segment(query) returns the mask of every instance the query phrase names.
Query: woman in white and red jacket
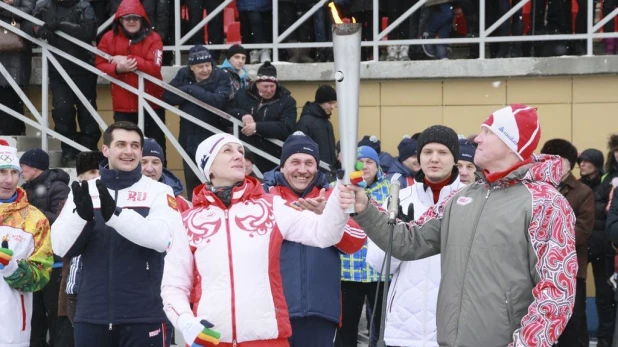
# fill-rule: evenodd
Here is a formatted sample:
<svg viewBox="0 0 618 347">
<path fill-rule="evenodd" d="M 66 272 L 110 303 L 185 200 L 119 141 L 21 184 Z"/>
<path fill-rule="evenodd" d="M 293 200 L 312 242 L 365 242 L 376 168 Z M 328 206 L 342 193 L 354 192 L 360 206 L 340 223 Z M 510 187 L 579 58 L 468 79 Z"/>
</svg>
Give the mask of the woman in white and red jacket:
<svg viewBox="0 0 618 347">
<path fill-rule="evenodd" d="M 193 208 L 183 213 L 184 230 L 177 230 L 166 257 L 162 286 L 162 295 L 165 311 L 174 326 L 180 330 L 188 345 L 212 346 L 196 338 L 204 328 L 203 320 L 208 320 L 220 334 L 221 346 L 248 347 L 287 347 L 291 329 L 282 284 L 279 261 L 281 245 L 284 239 L 323 248 L 337 244 L 341 240 L 348 217 L 339 210 L 338 194 L 331 194 L 322 216 L 309 211 L 303 211 L 279 197 L 267 194 L 257 180 L 244 175 L 243 147 L 238 139 L 228 134 L 216 134 L 203 141 L 196 151 L 196 161 L 208 180 L 194 190 Z M 199 288 L 192 312 L 189 303 L 189 296 L 194 286 Z M 196 280 L 200 283 L 194 283 L 194 269 L 197 273 Z"/>
</svg>

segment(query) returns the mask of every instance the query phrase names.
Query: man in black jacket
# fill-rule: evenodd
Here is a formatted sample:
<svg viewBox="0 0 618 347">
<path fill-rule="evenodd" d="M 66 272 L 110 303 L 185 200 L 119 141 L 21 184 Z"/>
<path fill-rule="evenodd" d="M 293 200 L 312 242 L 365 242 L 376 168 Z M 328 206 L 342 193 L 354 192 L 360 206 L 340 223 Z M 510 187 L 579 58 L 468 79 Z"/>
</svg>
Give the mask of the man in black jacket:
<svg viewBox="0 0 618 347">
<path fill-rule="evenodd" d="M 24 30 L 29 33 L 41 39 L 46 40 L 53 46 L 71 55 L 77 60 L 94 65 L 94 57 L 91 53 L 56 35 L 55 31 L 60 31 L 88 44 L 94 40 L 96 35 L 96 20 L 93 8 L 87 0 L 44 0 L 38 2 L 32 15 L 46 23 L 41 27 L 28 22 L 24 22 Z M 53 66 L 50 66 L 50 89 L 52 93 L 52 115 L 56 131 L 92 150 L 97 150 L 97 146 L 101 133 L 98 125 L 90 113 Z M 94 109 L 96 109 L 96 86 L 97 76 L 65 59 L 58 57 L 58 61 Z M 62 146 L 64 166 L 73 167 L 78 151 L 63 142 Z M 77 133 L 76 115 L 81 133 Z"/>
<path fill-rule="evenodd" d="M 610 189 L 609 185 L 602 184 L 604 176 L 603 168 L 604 162 L 603 153 L 596 149 L 587 149 L 582 152 L 577 161 L 580 168 L 581 181 L 593 190 L 595 201 L 595 216 L 592 234 L 588 240 L 588 260 L 592 265 L 594 279 L 596 291 L 596 304 L 599 323 L 597 334 L 599 346 L 610 346 L 614 328 L 614 312 L 613 293 L 606 280 L 613 274 L 613 256 L 614 252 L 605 233 L 607 213 L 606 209 L 608 202 Z"/>
<path fill-rule="evenodd" d="M 238 91 L 230 103 L 227 112 L 233 116 L 243 121 L 241 140 L 260 149 L 277 158 L 281 157 L 281 148 L 267 140 L 272 138 L 284 141 L 291 135 L 295 127 L 297 113 L 295 100 L 289 91 L 278 82 L 276 68 L 267 61 L 259 68 L 255 82 L 250 88 Z M 255 163 L 261 172 L 268 172 L 278 165 L 258 155 Z"/>
<path fill-rule="evenodd" d="M 175 87 L 206 103 L 219 109 L 223 109 L 227 104 L 231 90 L 229 75 L 216 66 L 208 49 L 200 44 L 190 48 L 188 66 L 180 69 L 170 84 Z M 181 110 L 219 129 L 227 129 L 229 121 L 223 122 L 220 117 L 189 101 L 167 90 L 164 93 L 164 101 L 173 105 L 178 105 Z M 206 138 L 210 137 L 213 133 L 181 117 L 180 123 L 179 140 L 180 144 L 190 157 L 194 158 L 198 145 Z M 194 174 L 187 163 L 183 163 L 188 199 L 191 200 L 193 189 L 201 183 L 200 179 Z"/>
<path fill-rule="evenodd" d="M 297 130 L 301 131 L 318 144 L 320 155 L 320 160 L 332 165 L 337 161 L 335 143 L 335 138 L 332 124 L 330 120 L 331 115 L 334 109 L 337 105 L 337 97 L 335 89 L 328 85 L 322 85 L 317 89 L 314 102 L 307 102 L 304 106 L 299 120 L 296 126 Z"/>
<path fill-rule="evenodd" d="M 20 158 L 21 174 L 26 183 L 22 187 L 26 192 L 29 203 L 39 209 L 49 220 L 50 226 L 54 223 L 60 211 L 61 206 L 66 199 L 70 190 L 68 185 L 70 178 L 68 174 L 60 169 L 49 169 L 49 155 L 41 149 L 34 149 L 25 152 Z M 58 300 L 62 269 L 62 258 L 55 256 L 50 279 L 46 286 L 41 290 L 33 293 L 33 308 L 30 346 L 35 347 L 54 346 L 57 334 Z M 49 346 L 46 341 L 48 329 L 50 337 Z"/>
<path fill-rule="evenodd" d="M 65 204 L 52 228 L 51 236 L 53 252 L 62 257 L 81 256 L 83 271 L 80 279 L 74 324 L 75 346 L 107 347 L 111 346 L 126 347 L 141 346 L 168 347 L 170 343 L 160 291 L 165 252 L 172 242 L 172 231 L 183 227 L 171 187 L 142 175 L 140 164 L 143 142 L 143 133 L 134 123 L 122 121 L 111 124 L 104 132 L 102 152 L 106 158 L 99 166 L 100 178 L 74 183 Z"/>
</svg>

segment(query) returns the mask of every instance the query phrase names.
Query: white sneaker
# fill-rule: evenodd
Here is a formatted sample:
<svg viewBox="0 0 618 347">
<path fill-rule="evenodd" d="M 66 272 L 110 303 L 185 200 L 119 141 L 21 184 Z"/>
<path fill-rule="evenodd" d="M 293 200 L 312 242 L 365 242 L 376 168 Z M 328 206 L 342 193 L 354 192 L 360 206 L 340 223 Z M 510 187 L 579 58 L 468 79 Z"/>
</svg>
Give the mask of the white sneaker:
<svg viewBox="0 0 618 347">
<path fill-rule="evenodd" d="M 391 46 L 387 46 L 387 56 L 386 60 L 389 61 L 397 61 L 398 59 L 398 55 L 399 47 L 394 45 L 389 45 Z"/>
<path fill-rule="evenodd" d="M 260 63 L 260 50 L 254 50 L 250 51 L 250 64 L 256 64 Z"/>
<path fill-rule="evenodd" d="M 266 61 L 271 62 L 270 50 L 268 49 L 264 49 L 260 51 L 260 61 L 261 63 L 265 63 Z"/>
<path fill-rule="evenodd" d="M 399 46 L 399 49 L 397 57 L 399 61 L 408 61 L 410 60 L 409 53 L 409 46 L 407 45 L 403 45 Z"/>
</svg>

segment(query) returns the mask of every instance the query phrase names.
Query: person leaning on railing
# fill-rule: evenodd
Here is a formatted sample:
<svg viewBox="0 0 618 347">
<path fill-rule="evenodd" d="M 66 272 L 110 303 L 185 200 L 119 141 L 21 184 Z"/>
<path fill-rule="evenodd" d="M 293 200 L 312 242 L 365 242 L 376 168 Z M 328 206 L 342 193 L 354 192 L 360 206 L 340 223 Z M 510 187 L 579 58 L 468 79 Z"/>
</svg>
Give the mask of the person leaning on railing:
<svg viewBox="0 0 618 347">
<path fill-rule="evenodd" d="M 23 29 L 28 33 L 71 55 L 73 59 L 94 65 L 94 57 L 90 52 L 65 39 L 58 36 L 55 32 L 59 31 L 90 45 L 96 36 L 96 20 L 93 8 L 87 0 L 46 0 L 38 2 L 32 15 L 46 23 L 42 27 L 29 22 L 24 22 Z M 52 93 L 52 117 L 54 121 L 54 130 L 91 150 L 96 150 L 101 134 L 99 126 L 93 117 L 58 71 L 50 64 L 49 74 L 50 80 L 50 89 Z M 97 108 L 96 99 L 97 75 L 92 73 L 64 58 L 58 57 L 58 61 L 93 108 Z M 74 166 L 78 150 L 62 142 L 63 166 L 68 167 Z M 76 116 L 81 132 L 77 132 Z"/>
<path fill-rule="evenodd" d="M 109 60 L 100 56 L 96 56 L 96 67 L 103 72 L 138 89 L 138 76 L 135 72 L 143 72 L 162 80 L 161 69 L 163 54 L 163 44 L 160 36 L 151 29 L 150 21 L 143 6 L 139 0 L 123 0 L 115 14 L 112 30 L 108 31 L 101 39 L 98 48 L 102 51 L 112 56 Z M 112 105 L 114 113 L 114 121 L 129 121 L 138 124 L 138 95 L 111 83 Z M 147 112 L 145 112 L 144 125 L 145 135 L 156 140 L 166 150 L 165 137 L 162 131 Z M 159 99 L 163 98 L 163 89 L 148 81 L 144 81 L 145 92 Z M 165 123 L 165 110 L 157 105 L 151 104 L 158 117 Z"/>
<path fill-rule="evenodd" d="M 180 69 L 170 84 L 184 92 L 206 103 L 219 109 L 223 109 L 227 104 L 231 90 L 230 78 L 227 73 L 217 67 L 208 49 L 200 44 L 190 48 L 188 66 Z M 164 92 L 164 101 L 173 105 L 179 105 L 179 109 L 221 130 L 229 128 L 220 117 L 205 109 L 169 91 Z M 212 132 L 181 117 L 180 123 L 179 140 L 180 144 L 190 157 L 194 157 L 198 146 L 202 140 L 212 135 Z M 202 183 L 187 163 L 183 162 L 184 171 L 188 197 L 191 201 L 193 189 Z"/>
<path fill-rule="evenodd" d="M 258 69 L 256 81 L 250 88 L 240 90 L 231 101 L 227 111 L 231 115 L 243 121 L 241 140 L 278 158 L 281 154 L 281 148 L 267 140 L 270 139 L 278 139 L 284 141 L 294 131 L 297 116 L 296 101 L 288 90 L 278 82 L 276 67 L 267 62 Z M 261 172 L 271 171 L 277 164 L 258 156 L 255 163 Z"/>
</svg>

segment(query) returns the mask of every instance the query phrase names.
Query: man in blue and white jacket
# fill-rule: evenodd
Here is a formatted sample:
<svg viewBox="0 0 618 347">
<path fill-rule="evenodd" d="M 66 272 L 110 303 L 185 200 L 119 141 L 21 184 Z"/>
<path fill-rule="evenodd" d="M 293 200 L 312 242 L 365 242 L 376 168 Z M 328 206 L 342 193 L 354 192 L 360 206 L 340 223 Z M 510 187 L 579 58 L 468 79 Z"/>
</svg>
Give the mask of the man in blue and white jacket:
<svg viewBox="0 0 618 347">
<path fill-rule="evenodd" d="M 100 165 L 100 179 L 73 183 L 71 193 L 52 230 L 52 248 L 58 256 L 81 256 L 83 270 L 74 323 L 75 346 L 151 346 L 160 347 L 169 346 L 170 342 L 167 334 L 160 290 L 163 268 L 164 253 L 172 241 L 172 231 L 183 227 L 172 189 L 141 174 L 140 162 L 144 138 L 140 129 L 132 122 L 116 122 L 105 130 L 102 151 L 106 159 Z"/>
<path fill-rule="evenodd" d="M 441 276 L 440 255 L 414 261 L 400 261 L 392 256 L 390 269 L 393 277 L 389 292 L 386 315 L 385 338 L 386 345 L 406 347 L 437 347 L 436 330 L 436 311 L 438 292 Z M 400 191 L 400 207 L 407 220 L 417 219 L 428 209 L 441 202 L 453 192 L 464 186 L 459 179 L 456 164 L 460 149 L 457 134 L 450 128 L 443 126 L 432 126 L 423 131 L 418 139 L 418 158 L 421 168 L 415 175 L 415 183 Z M 374 269 L 381 269 L 386 254 L 371 241 L 368 241 L 367 261 Z"/>
</svg>

